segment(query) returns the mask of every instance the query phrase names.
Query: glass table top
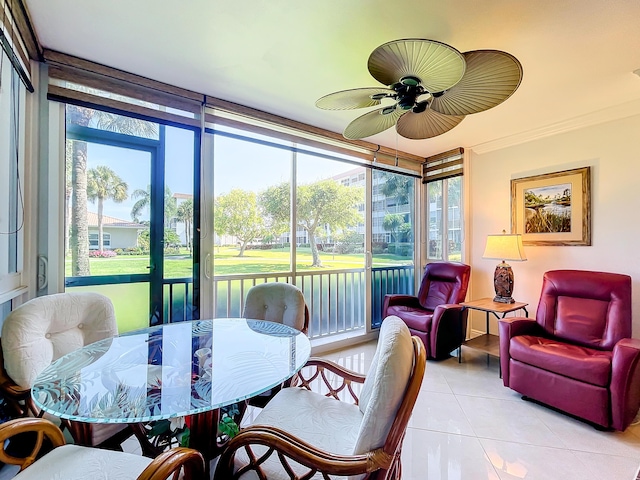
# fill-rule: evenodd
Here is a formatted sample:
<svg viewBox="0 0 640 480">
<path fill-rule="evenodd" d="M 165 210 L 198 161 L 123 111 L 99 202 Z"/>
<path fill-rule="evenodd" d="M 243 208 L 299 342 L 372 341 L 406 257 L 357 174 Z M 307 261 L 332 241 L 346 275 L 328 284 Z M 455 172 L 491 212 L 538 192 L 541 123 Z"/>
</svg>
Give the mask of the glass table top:
<svg viewBox="0 0 640 480">
<path fill-rule="evenodd" d="M 176 323 L 153 327 L 102 340 L 70 353 L 55 361 L 38 376 L 32 388 L 32 396 L 36 404 L 46 412 L 66 419 L 98 423 L 128 423 L 143 422 L 193 414 L 219 408 L 259 394 L 293 376 L 308 360 L 311 349 L 309 340 L 305 334 L 282 324 L 257 320 L 239 319 L 216 319 Z"/>
</svg>

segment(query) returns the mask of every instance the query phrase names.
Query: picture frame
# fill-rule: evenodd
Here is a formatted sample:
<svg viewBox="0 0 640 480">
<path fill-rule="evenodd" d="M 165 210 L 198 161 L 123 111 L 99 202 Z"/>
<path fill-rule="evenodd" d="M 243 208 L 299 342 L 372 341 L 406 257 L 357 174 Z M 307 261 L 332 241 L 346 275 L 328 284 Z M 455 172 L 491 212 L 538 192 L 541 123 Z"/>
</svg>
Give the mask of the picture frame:
<svg viewBox="0 0 640 480">
<path fill-rule="evenodd" d="M 570 246 L 591 246 L 591 168 L 585 167 L 521 178 L 511 180 L 511 232 L 517 234 L 522 234 L 523 245 Z"/>
</svg>

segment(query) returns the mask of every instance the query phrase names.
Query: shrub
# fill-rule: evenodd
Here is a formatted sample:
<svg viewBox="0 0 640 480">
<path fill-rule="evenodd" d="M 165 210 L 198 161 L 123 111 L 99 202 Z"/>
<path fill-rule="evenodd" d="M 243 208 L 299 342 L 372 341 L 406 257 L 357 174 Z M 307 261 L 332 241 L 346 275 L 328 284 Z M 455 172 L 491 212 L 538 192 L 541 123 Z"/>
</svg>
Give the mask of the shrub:
<svg viewBox="0 0 640 480">
<path fill-rule="evenodd" d="M 108 250 L 104 251 L 101 251 L 93 250 L 89 252 L 89 257 L 96 258 L 109 258 L 116 257 L 117 255 L 115 251 Z"/>
<path fill-rule="evenodd" d="M 387 249 L 388 247 L 388 242 L 372 242 L 372 250 L 375 249 L 379 249 L 381 252 Z"/>
<path fill-rule="evenodd" d="M 117 254 L 121 255 L 140 255 L 144 254 L 144 250 L 140 247 L 126 247 L 122 252 Z"/>
</svg>

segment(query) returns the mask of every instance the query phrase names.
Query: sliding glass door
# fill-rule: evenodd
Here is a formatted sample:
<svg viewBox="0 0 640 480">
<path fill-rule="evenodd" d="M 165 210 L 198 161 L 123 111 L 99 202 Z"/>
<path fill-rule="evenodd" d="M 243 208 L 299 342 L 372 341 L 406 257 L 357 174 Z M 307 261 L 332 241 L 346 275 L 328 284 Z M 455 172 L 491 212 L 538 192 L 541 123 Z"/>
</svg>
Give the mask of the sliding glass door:
<svg viewBox="0 0 640 480">
<path fill-rule="evenodd" d="M 194 244 L 194 164 L 199 146 L 192 131 L 68 104 L 66 129 L 65 248 L 65 283 L 67 291 L 96 291 L 109 297 L 114 303 L 120 332 L 160 323 L 193 318 L 196 312 L 197 299 L 193 298 Z"/>
<path fill-rule="evenodd" d="M 412 176 L 391 172 L 374 170 L 372 184 L 372 318 L 372 327 L 379 327 L 382 321 L 382 311 L 385 294 L 413 294 L 415 281 L 415 231 L 416 179 Z"/>
<path fill-rule="evenodd" d="M 215 127 L 205 133 L 205 152 L 202 172 L 202 272 L 201 285 L 203 317 L 234 317 L 242 315 L 247 290 L 258 283 L 278 281 L 296 284 L 303 292 L 310 311 L 309 336 L 315 338 L 361 335 L 379 326 L 382 319 L 382 302 L 386 293 L 414 293 L 414 233 L 415 177 L 367 168 L 360 160 L 318 149 L 299 146 L 283 140 L 227 127 Z"/>
</svg>

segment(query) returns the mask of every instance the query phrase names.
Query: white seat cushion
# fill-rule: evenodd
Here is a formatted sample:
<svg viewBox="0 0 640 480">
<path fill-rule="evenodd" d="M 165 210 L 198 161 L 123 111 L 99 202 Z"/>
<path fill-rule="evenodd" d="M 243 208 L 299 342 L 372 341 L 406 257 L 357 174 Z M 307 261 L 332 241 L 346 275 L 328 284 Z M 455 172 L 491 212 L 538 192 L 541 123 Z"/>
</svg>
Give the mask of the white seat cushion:
<svg viewBox="0 0 640 480">
<path fill-rule="evenodd" d="M 282 389 L 266 406 L 251 425 L 266 425 L 279 428 L 325 451 L 337 454 L 349 455 L 353 452 L 363 416 L 357 406 L 343 402 L 297 387 Z M 269 480 L 289 479 L 276 456 L 272 455 L 261 467 Z M 247 465 L 248 457 L 244 449 L 239 449 L 236 453 L 236 464 Z M 298 474 L 309 471 L 304 466 L 291 462 L 293 468 Z M 266 451 L 265 447 L 253 444 L 252 449 L 255 454 L 260 455 Z M 248 472 L 240 478 L 244 480 L 259 478 L 254 472 Z M 323 478 L 320 474 L 311 478 Z"/>
<path fill-rule="evenodd" d="M 143 456 L 94 448 L 90 448 L 73 445 L 64 445 L 53 450 L 13 478 L 17 480 L 135 480 L 146 467 L 151 463 L 151 459 Z"/>
</svg>

